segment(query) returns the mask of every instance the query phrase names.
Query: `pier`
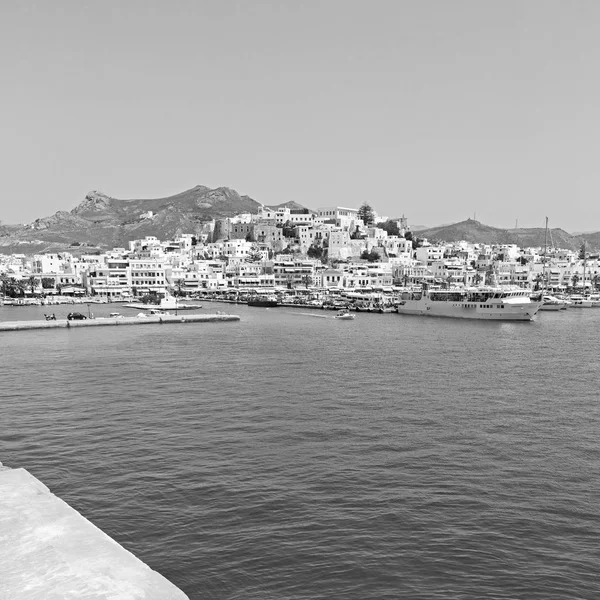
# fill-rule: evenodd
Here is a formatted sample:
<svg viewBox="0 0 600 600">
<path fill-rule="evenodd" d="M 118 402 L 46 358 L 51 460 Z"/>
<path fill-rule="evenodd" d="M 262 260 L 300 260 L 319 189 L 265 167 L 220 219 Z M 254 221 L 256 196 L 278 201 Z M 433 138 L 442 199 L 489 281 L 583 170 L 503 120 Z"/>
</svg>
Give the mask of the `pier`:
<svg viewBox="0 0 600 600">
<path fill-rule="evenodd" d="M 55 495 L 40 481 L 24 469 L 8 469 L 0 464 L 0 563 L 2 567 L 2 580 L 0 584 L 0 598 L 14 600 L 28 600 L 72 598 L 102 600 L 131 600 L 138 597 L 147 600 L 189 600 L 188 596 L 164 577 L 141 561 Z"/>
<path fill-rule="evenodd" d="M 37 329 L 76 328 L 84 327 L 162 324 L 177 324 L 196 323 L 217 322 L 240 321 L 239 315 L 220 314 L 186 314 L 184 315 L 155 315 L 127 317 L 122 316 L 116 317 L 101 317 L 89 319 L 77 320 L 58 319 L 54 320 L 8 321 L 0 322 L 0 331 L 15 331 Z"/>
</svg>

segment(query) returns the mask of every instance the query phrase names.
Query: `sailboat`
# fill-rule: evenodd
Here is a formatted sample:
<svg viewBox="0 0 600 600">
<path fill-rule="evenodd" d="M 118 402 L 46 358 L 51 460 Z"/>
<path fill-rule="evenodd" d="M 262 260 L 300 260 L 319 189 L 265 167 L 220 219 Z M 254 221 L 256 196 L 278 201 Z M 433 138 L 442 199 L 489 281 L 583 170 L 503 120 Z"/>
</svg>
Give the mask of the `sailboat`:
<svg viewBox="0 0 600 600">
<path fill-rule="evenodd" d="M 574 308 L 591 308 L 593 305 L 592 301 L 587 297 L 585 296 L 586 284 L 585 286 L 586 276 L 586 266 L 587 261 L 586 256 L 585 241 L 582 246 L 583 262 L 583 276 L 582 280 L 583 290 L 583 294 L 572 294 L 570 298 L 571 302 L 571 306 Z"/>
<path fill-rule="evenodd" d="M 566 302 L 549 294 L 547 290 L 547 286 L 548 278 L 546 270 L 547 266 L 547 250 L 548 226 L 548 217 L 546 217 L 545 230 L 544 252 L 543 257 L 543 269 L 542 273 L 543 287 L 541 301 L 542 299 L 542 304 L 540 308 L 541 311 L 559 311 L 567 308 Z"/>
</svg>

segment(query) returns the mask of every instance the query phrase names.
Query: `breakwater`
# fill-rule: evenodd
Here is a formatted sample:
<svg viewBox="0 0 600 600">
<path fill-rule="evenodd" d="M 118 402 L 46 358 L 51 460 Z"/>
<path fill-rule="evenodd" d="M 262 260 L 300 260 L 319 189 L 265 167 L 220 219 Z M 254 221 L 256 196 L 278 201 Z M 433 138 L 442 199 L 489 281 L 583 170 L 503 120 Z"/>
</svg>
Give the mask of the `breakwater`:
<svg viewBox="0 0 600 600">
<path fill-rule="evenodd" d="M 176 324 L 214 322 L 239 321 L 240 317 L 236 315 L 222 314 L 187 314 L 185 315 L 158 315 L 126 317 L 101 317 L 92 319 L 74 320 L 63 319 L 49 320 L 15 321 L 0 322 L 0 331 L 13 331 L 38 329 L 75 328 L 84 327 L 113 326 L 156 324 Z"/>
<path fill-rule="evenodd" d="M 148 600 L 188 600 L 187 595 L 120 545 L 54 494 L 40 481 L 24 469 L 8 469 L 0 464 L 0 526 L 3 542 L 0 546 L 0 561 L 2 565 L 2 582 L 0 586 L 0 597 L 14 600 L 40 598 L 107 598 L 121 599 L 144 598 Z"/>
</svg>

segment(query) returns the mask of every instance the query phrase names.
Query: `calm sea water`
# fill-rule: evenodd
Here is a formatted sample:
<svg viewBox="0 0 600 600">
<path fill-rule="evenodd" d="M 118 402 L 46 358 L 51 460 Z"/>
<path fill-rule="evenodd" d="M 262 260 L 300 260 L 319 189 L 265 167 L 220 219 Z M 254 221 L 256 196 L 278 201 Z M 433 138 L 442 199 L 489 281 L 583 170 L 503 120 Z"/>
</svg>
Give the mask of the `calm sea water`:
<svg viewBox="0 0 600 600">
<path fill-rule="evenodd" d="M 596 599 L 600 597 L 600 308 L 540 314 L 534 323 L 494 323 L 361 314 L 353 321 L 336 321 L 329 313 L 204 304 L 203 312 L 225 310 L 242 316 L 241 323 L 99 328 L 2 333 L 0 343 L 0 460 L 10 467 L 25 467 L 68 503 L 194 599 L 356 599 L 375 598 L 472 599 Z M 0 319 L 38 318 L 45 309 L 3 307 Z M 123 308 L 93 307 L 96 316 Z M 73 307 L 56 309 L 57 316 Z"/>
</svg>

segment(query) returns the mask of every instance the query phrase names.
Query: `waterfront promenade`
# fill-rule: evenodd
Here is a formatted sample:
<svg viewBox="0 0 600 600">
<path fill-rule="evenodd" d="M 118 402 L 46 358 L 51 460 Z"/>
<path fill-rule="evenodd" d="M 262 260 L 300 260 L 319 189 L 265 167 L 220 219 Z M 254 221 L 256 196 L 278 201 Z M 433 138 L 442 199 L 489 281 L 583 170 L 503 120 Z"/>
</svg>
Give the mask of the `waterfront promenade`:
<svg viewBox="0 0 600 600">
<path fill-rule="evenodd" d="M 8 469 L 0 464 L 0 563 L 2 567 L 2 579 L 0 585 L 0 600 L 62 600 L 66 598 L 97 600 L 131 600 L 138 598 L 148 600 L 189 600 L 188 596 L 165 578 L 138 559 L 55 495 L 40 481 L 24 469 Z"/>
</svg>

